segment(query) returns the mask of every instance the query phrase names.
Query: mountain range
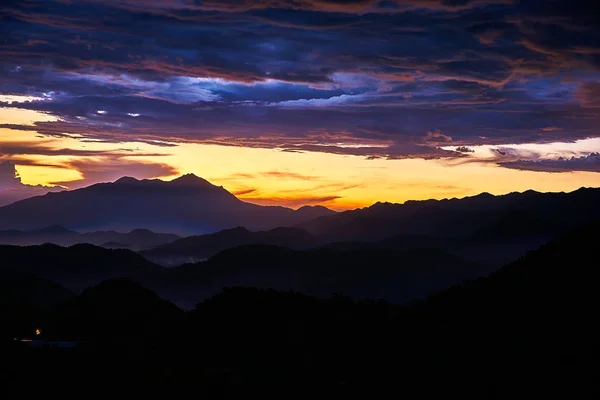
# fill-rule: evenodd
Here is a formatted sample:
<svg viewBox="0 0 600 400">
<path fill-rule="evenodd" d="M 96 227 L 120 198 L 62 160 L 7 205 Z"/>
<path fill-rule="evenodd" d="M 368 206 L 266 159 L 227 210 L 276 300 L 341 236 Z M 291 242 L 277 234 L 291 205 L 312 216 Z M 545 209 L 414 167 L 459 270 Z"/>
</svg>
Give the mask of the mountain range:
<svg viewBox="0 0 600 400">
<path fill-rule="evenodd" d="M 134 250 L 141 250 L 151 248 L 166 243 L 172 242 L 180 238 L 177 234 L 159 233 L 144 229 L 135 229 L 127 233 L 122 233 L 114 231 L 101 231 L 81 233 L 70 230 L 61 226 L 50 226 L 41 229 L 23 230 L 10 230 L 0 231 L 0 244 L 11 245 L 37 245 L 47 243 L 51 243 L 63 246 L 69 246 L 82 243 L 87 243 L 109 248 L 126 248 Z"/>
<path fill-rule="evenodd" d="M 598 392 L 597 339 L 600 331 L 594 317 L 600 303 L 596 248 L 600 232 L 599 223 L 588 223 L 548 243 L 486 277 L 467 280 L 403 307 L 372 299 L 357 302 L 340 294 L 321 299 L 292 292 L 243 287 L 228 288 L 199 303 L 193 310 L 184 312 L 140 283 L 124 278 L 106 280 L 75 295 L 43 279 L 24 274 L 9 282 L 18 282 L 20 299 L 15 302 L 14 291 L 5 302 L 6 291 L 0 291 L 0 313 L 11 325 L 2 324 L 0 340 L 4 359 L 2 374 L 12 384 L 23 387 L 32 380 L 21 372 L 32 365 L 44 371 L 36 381 L 44 383 L 44 388 L 65 385 L 61 378 L 66 375 L 89 387 L 99 384 L 153 392 L 167 384 L 169 389 L 211 388 L 234 395 L 271 393 L 275 399 L 287 390 L 296 398 L 306 398 L 312 393 L 330 393 L 342 398 L 440 398 L 450 396 L 472 399 L 514 399 L 516 393 L 528 397 L 595 398 Z M 326 260 L 328 250 L 301 252 L 265 246 L 244 246 L 210 258 L 215 265 L 202 264 L 214 271 L 209 274 L 190 265 L 198 276 L 210 276 L 221 266 L 243 270 L 243 260 L 250 258 L 266 263 L 262 271 L 278 269 L 267 260 L 277 258 L 301 262 L 310 270 L 315 257 Z M 42 338 L 76 341 L 75 348 L 35 348 L 11 338 L 35 328 L 42 327 Z M 337 265 L 339 271 L 353 258 L 366 269 L 389 262 L 383 258 L 354 256 Z M 54 311 L 43 311 L 51 301 Z"/>
<path fill-rule="evenodd" d="M 123 249 L 108 249 L 87 244 L 80 244 L 69 247 L 47 244 L 38 246 L 0 246 L 0 257 L 3 261 L 0 270 L 9 269 L 35 275 L 55 282 L 76 293 L 107 279 L 125 277 L 145 285 L 164 297 L 187 309 L 230 286 L 254 286 L 267 289 L 293 290 L 321 297 L 327 297 L 334 293 L 343 293 L 356 298 L 380 298 L 399 303 L 423 296 L 435 290 L 439 290 L 468 278 L 474 278 L 488 272 L 488 267 L 468 261 L 454 255 L 431 249 L 409 251 L 375 250 L 340 251 L 326 248 L 300 251 L 282 247 L 266 245 L 245 245 L 222 251 L 205 261 L 171 268 L 164 268 L 149 261 L 132 251 Z"/>
<path fill-rule="evenodd" d="M 87 243 L 108 248 L 125 248 L 137 251 L 153 263 L 170 267 L 207 260 L 224 250 L 246 245 L 277 246 L 295 250 L 304 250 L 324 248 L 340 251 L 411 251 L 433 249 L 491 269 L 500 267 L 564 233 L 589 221 L 600 220 L 600 189 L 584 188 L 568 193 L 542 193 L 531 191 L 496 196 L 486 193 L 460 199 L 409 201 L 403 204 L 377 203 L 369 207 L 337 213 L 322 207 L 305 207 L 295 210 L 279 207 L 264 207 L 241 201 L 221 187 L 190 174 L 168 182 L 157 180 L 140 180 L 124 177 L 112 183 L 104 183 L 77 190 L 49 194 L 20 201 L 0 209 L 0 232 L 0 244 L 27 245 L 50 243 L 66 246 Z M 178 232 L 183 235 L 152 232 L 147 227 L 162 227 L 164 232 Z M 118 226 L 128 233 L 105 229 Z M 102 229 L 97 231 L 85 231 L 92 228 Z M 85 233 L 76 232 L 77 227 Z"/>
<path fill-rule="evenodd" d="M 369 207 L 341 212 L 335 212 L 321 206 L 303 207 L 297 210 L 275 206 L 262 206 L 241 201 L 226 190 L 192 174 L 187 174 L 171 181 L 154 180 L 138 180 L 126 176 L 114 182 L 97 184 L 77 190 L 56 192 L 19 201 L 0 208 L 0 241 L 10 244 L 8 237 L 43 235 L 45 230 L 60 229 L 89 233 L 81 239 L 93 244 L 132 248 L 138 250 L 164 244 L 179 239 L 173 236 L 153 239 L 138 245 L 130 238 L 111 236 L 102 232 L 130 232 L 130 236 L 139 235 L 150 230 L 157 232 L 168 232 L 179 236 L 204 235 L 242 227 L 249 231 L 267 231 L 282 227 L 294 227 L 304 230 L 302 242 L 307 233 L 319 238 L 315 242 L 322 243 L 361 241 L 379 241 L 394 236 L 427 237 L 496 243 L 500 242 L 529 240 L 546 241 L 580 225 L 583 221 L 600 219 L 600 210 L 596 206 L 600 201 L 600 189 L 584 188 L 568 193 L 542 193 L 531 191 L 496 196 L 486 193 L 471 197 L 438 200 L 410 201 L 400 204 L 378 202 Z M 242 238 L 250 232 L 232 231 L 221 234 L 225 242 L 279 245 L 274 238 L 278 234 L 256 234 L 253 239 Z M 195 239 L 190 239 L 176 246 L 189 246 Z M 74 242 L 55 240 L 50 241 L 59 244 L 70 244 Z M 190 256 L 205 258 L 207 254 L 190 254 Z M 66 236 L 67 232 L 54 232 L 58 235 Z M 303 245 L 291 244 L 292 249 Z M 101 232 L 95 235 L 88 234 L 94 231 Z M 30 231 L 23 234 L 15 231 Z"/>
<path fill-rule="evenodd" d="M 438 200 L 410 201 L 400 204 L 378 202 L 370 207 L 347 211 L 333 215 L 319 217 L 296 226 L 316 235 L 326 236 L 340 240 L 380 240 L 395 235 L 421 235 L 451 238 L 475 239 L 483 241 L 495 241 L 518 240 L 528 237 L 541 237 L 550 238 L 575 228 L 588 221 L 600 219 L 600 188 L 581 188 L 572 192 L 542 193 L 531 190 L 522 193 L 516 192 L 498 196 L 485 193 L 470 197 Z"/>
<path fill-rule="evenodd" d="M 146 180 L 124 177 L 112 183 L 102 183 L 71 191 L 53 192 L 19 201 L 0 208 L 0 230 L 29 230 L 58 225 L 69 229 L 86 232 L 103 230 L 128 231 L 139 228 L 185 235 L 214 232 L 239 226 L 254 230 L 267 229 L 298 224 L 322 216 L 336 214 L 327 208 L 306 206 L 296 210 L 278 206 L 262 206 L 241 201 L 221 186 L 216 186 L 192 174 L 187 174 L 171 181 L 163 181 L 158 179 Z"/>
<path fill-rule="evenodd" d="M 182 238 L 139 252 L 145 258 L 161 265 L 172 267 L 188 263 L 193 263 L 205 260 L 224 250 L 244 245 L 268 245 L 284 247 L 299 250 L 313 248 L 326 243 L 326 239 L 313 235 L 302 229 L 289 227 L 280 227 L 265 231 L 259 231 L 253 232 L 241 226 L 231 229 L 223 230 L 212 234 L 198 235 Z"/>
<path fill-rule="evenodd" d="M 139 281 L 163 297 L 187 308 L 222 291 L 224 287 L 245 286 L 298 292 L 324 298 L 336 293 L 347 295 L 355 299 L 382 299 L 398 304 L 426 296 L 433 291 L 441 290 L 465 279 L 472 279 L 490 272 L 487 266 L 474 263 L 454 255 L 434 249 L 413 250 L 409 251 L 373 250 L 339 251 L 325 248 L 300 251 L 282 247 L 265 245 L 246 245 L 223 251 L 205 261 L 166 269 L 163 274 Z"/>
<path fill-rule="evenodd" d="M 424 249 L 436 249 L 476 263 L 499 267 L 513 260 L 568 231 L 589 221 L 600 220 L 600 189 L 583 188 L 569 193 L 540 193 L 532 191 L 496 196 L 486 194 L 460 199 L 410 201 L 403 204 L 377 203 L 370 207 L 323 216 L 291 227 L 282 227 L 265 231 L 252 231 L 242 226 L 209 234 L 186 237 L 145 250 L 140 253 L 149 260 L 165 266 L 172 266 L 205 260 L 223 250 L 243 245 L 275 245 L 297 250 L 316 248 L 328 248 L 338 250 L 379 250 L 408 251 Z"/>
</svg>

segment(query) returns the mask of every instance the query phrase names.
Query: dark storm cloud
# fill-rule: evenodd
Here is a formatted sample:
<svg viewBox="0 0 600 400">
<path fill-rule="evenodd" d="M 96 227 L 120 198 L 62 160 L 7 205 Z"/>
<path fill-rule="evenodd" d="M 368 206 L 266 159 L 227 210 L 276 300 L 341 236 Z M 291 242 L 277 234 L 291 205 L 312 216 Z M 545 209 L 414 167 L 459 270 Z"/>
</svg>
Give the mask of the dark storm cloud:
<svg viewBox="0 0 600 400">
<path fill-rule="evenodd" d="M 404 158 L 469 157 L 464 149 L 471 145 L 558 141 L 597 136 L 600 70 L 600 24 L 592 2 L 480 0 L 339 1 L 335 0 L 162 2 L 146 1 L 11 1 L 3 3 L 0 52 L 0 94 L 35 96 L 45 100 L 10 104 L 14 107 L 38 110 L 57 116 L 60 121 L 39 123 L 33 126 L 3 126 L 36 131 L 46 135 L 77 134 L 110 142 L 130 140 L 161 144 L 189 141 L 230 145 L 279 148 L 289 151 L 317 151 L 373 157 Z M 439 149 L 452 144 L 457 151 Z"/>
</svg>

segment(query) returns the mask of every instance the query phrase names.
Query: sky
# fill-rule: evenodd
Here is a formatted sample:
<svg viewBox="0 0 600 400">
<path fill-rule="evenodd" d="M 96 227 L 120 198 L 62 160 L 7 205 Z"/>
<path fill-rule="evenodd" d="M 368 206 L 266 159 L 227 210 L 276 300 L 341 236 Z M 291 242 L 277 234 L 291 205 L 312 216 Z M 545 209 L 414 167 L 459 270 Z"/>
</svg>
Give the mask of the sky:
<svg viewBox="0 0 600 400">
<path fill-rule="evenodd" d="M 411 199 L 464 197 L 482 192 L 497 194 L 526 190 L 565 191 L 600 185 L 600 18 L 592 1 L 444 0 L 261 0 L 203 1 L 103 0 L 53 1 L 4 0 L 0 9 L 0 205 L 53 190 L 73 189 L 126 176 L 169 179 L 191 172 L 222 186 L 246 201 L 294 207 L 320 204 L 338 210 L 368 206 L 378 201 L 401 202 Z"/>
</svg>

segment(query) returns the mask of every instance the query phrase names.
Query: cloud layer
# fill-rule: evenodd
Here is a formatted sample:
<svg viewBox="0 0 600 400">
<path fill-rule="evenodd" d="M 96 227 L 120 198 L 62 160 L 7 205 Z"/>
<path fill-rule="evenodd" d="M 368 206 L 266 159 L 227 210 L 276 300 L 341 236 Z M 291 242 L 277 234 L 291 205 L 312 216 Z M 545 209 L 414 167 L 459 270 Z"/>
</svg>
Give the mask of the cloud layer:
<svg viewBox="0 0 600 400">
<path fill-rule="evenodd" d="M 600 24 L 593 2 L 484 0 L 378 0 L 219 1 L 37 1 L 21 0 L 4 2 L 0 28 L 0 95 L 28 96 L 29 101 L 13 102 L 9 106 L 45 112 L 59 119 L 30 125 L 4 124 L 0 127 L 34 131 L 50 136 L 72 134 L 113 143 L 133 141 L 167 145 L 181 141 L 357 155 L 372 158 L 411 158 L 470 157 L 472 145 L 562 142 L 600 136 Z M 504 166 L 554 170 L 558 167 L 536 160 L 519 160 L 520 164 L 500 163 Z M 561 170 L 594 170 L 579 162 L 556 161 Z M 173 172 L 158 164 L 144 167 L 162 169 L 163 175 Z M 87 168 L 91 177 L 98 166 Z M 440 149 L 452 145 L 457 151 Z"/>
<path fill-rule="evenodd" d="M 37 185 L 27 185 L 22 183 L 18 173 L 14 164 L 11 162 L 5 161 L 7 162 L 0 162 L 0 206 L 6 205 L 18 200 L 29 197 L 46 194 L 51 191 L 63 190 L 59 187 L 48 187 Z"/>
</svg>

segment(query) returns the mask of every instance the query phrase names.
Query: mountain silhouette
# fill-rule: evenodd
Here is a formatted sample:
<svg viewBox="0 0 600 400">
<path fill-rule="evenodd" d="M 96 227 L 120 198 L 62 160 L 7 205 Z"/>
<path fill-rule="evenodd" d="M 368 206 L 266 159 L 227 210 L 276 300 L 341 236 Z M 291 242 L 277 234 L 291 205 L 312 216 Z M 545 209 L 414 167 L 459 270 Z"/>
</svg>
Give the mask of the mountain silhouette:
<svg viewBox="0 0 600 400">
<path fill-rule="evenodd" d="M 595 319 L 600 300 L 597 284 L 599 275 L 596 249 L 600 234 L 600 223 L 590 223 L 560 237 L 486 277 L 456 285 L 408 307 L 395 307 L 382 302 L 367 301 L 356 303 L 341 296 L 323 301 L 289 292 L 278 292 L 253 288 L 231 288 L 200 304 L 194 312 L 198 327 L 211 326 L 204 339 L 221 338 L 222 342 L 240 344 L 227 354 L 248 354 L 248 360 L 261 353 L 265 364 L 274 363 L 277 369 L 286 369 L 286 376 L 300 375 L 298 358 L 310 366 L 311 372 L 325 364 L 328 378 L 345 383 L 338 392 L 349 396 L 362 392 L 366 397 L 391 398 L 406 396 L 412 398 L 439 398 L 452 395 L 463 398 L 511 399 L 518 393 L 530 398 L 541 395 L 548 397 L 558 394 L 562 397 L 593 398 L 598 389 L 594 364 L 599 354 L 597 340 L 600 329 Z M 215 357 L 223 357 L 229 346 L 215 348 Z M 323 383 L 315 378 L 314 386 L 321 387 Z M 383 396 L 372 396 L 375 387 Z M 249 348 L 259 348 L 254 354 Z"/>
<path fill-rule="evenodd" d="M 600 222 L 591 222 L 548 243 L 490 274 L 489 276 L 458 285 L 430 297 L 421 307 L 436 313 L 437 317 L 461 323 L 475 324 L 472 318 L 477 315 L 477 324 L 485 323 L 494 325 L 496 329 L 502 329 L 501 325 L 509 320 L 514 324 L 534 325 L 541 329 L 557 329 L 552 319 L 561 320 L 562 329 L 572 330 L 575 326 L 563 323 L 577 318 L 582 322 L 593 323 L 586 316 L 600 305 L 600 296 L 597 289 L 597 283 L 600 276 L 598 265 L 597 244 L 600 239 Z"/>
<path fill-rule="evenodd" d="M 69 335 L 84 339 L 88 337 L 100 337 L 106 339 L 112 337 L 139 337 L 141 332 L 146 337 L 161 334 L 157 330 L 162 328 L 162 324 L 172 321 L 182 314 L 181 310 L 168 301 L 161 298 L 153 292 L 128 279 L 120 278 L 103 281 L 96 286 L 87 289 L 79 295 L 60 307 L 57 313 L 57 323 L 52 334 L 59 335 L 69 331 Z"/>
<path fill-rule="evenodd" d="M 30 335 L 60 306 L 75 296 L 73 292 L 49 280 L 14 269 L 4 269 L 0 270 L 0 318 L 2 322 L 0 332 L 1 338 L 19 336 Z"/>
<path fill-rule="evenodd" d="M 171 181 L 154 180 L 138 180 L 127 176 L 112 183 L 103 183 L 76 190 L 58 192 L 22 200 L 0 208 L 0 229 L 38 229 L 45 226 L 60 225 L 70 229 L 83 231 L 106 230 L 127 231 L 138 228 L 185 234 L 211 233 L 224 229 L 242 226 L 252 230 L 267 229 L 300 223 L 321 216 L 335 213 L 323 207 L 304 207 L 298 210 L 275 206 L 261 206 L 241 201 L 222 187 L 213 185 L 207 181 L 192 174 L 188 174 Z"/>
<path fill-rule="evenodd" d="M 399 304 L 424 296 L 434 291 L 443 289 L 468 278 L 474 278 L 488 272 L 484 267 L 464 260 L 459 257 L 433 249 L 427 249 L 401 252 L 386 250 L 366 251 L 338 251 L 327 249 L 300 251 L 282 247 L 265 245 L 245 245 L 222 251 L 206 261 L 167 269 L 143 283 L 161 295 L 187 308 L 202 300 L 219 293 L 224 287 L 239 286 L 250 286 L 267 289 L 290 290 L 321 297 L 328 297 L 337 292 L 358 299 L 368 298 L 383 299 Z"/>
<path fill-rule="evenodd" d="M 308 249 L 316 246 L 323 241 L 319 238 L 301 229 L 281 227 L 266 231 L 253 232 L 243 227 L 235 228 L 221 231 L 212 234 L 192 236 L 176 240 L 170 243 L 159 246 L 139 253 L 147 259 L 164 266 L 173 266 L 205 260 L 221 251 L 242 245 L 259 244 L 279 246 L 295 249 Z"/>
<path fill-rule="evenodd" d="M 549 240 L 560 234 L 576 228 L 587 221 L 600 219 L 600 209 L 596 206 L 600 201 L 600 188 L 582 188 L 569 193 L 541 193 L 533 191 L 496 196 L 485 193 L 476 196 L 459 199 L 408 201 L 403 204 L 377 203 L 370 207 L 348 211 L 329 216 L 323 216 L 296 226 L 316 235 L 328 236 L 338 241 L 357 240 L 377 241 L 396 235 L 432 236 L 446 238 L 485 239 L 490 242 L 512 240 L 521 240 L 526 237 Z"/>
<path fill-rule="evenodd" d="M 86 244 L 63 247 L 50 244 L 36 246 L 0 246 L 1 270 L 5 268 L 36 275 L 53 281 L 77 293 L 108 279 L 117 278 L 128 278 L 153 290 L 161 296 L 182 307 L 191 308 L 198 302 L 216 294 L 227 286 L 253 286 L 270 289 L 291 290 L 321 297 L 328 297 L 333 293 L 340 293 L 356 298 L 380 298 L 399 304 L 450 286 L 468 278 L 474 278 L 489 272 L 489 267 L 473 263 L 451 254 L 434 249 L 423 249 L 403 252 L 383 249 L 373 250 L 338 251 L 330 249 L 297 250 L 271 245 L 243 245 L 219 252 L 206 261 L 172 268 L 163 268 L 147 260 L 138 254 L 126 249 L 108 249 Z"/>
<path fill-rule="evenodd" d="M 73 291 L 78 292 L 111 278 L 124 277 L 135 279 L 160 272 L 162 268 L 148 261 L 132 251 L 120 249 L 112 250 L 86 244 L 80 244 L 69 247 L 62 247 L 50 244 L 35 246 L 0 246 L 0 271 L 7 269 L 12 269 L 20 272 L 33 274 L 53 281 Z"/>
<path fill-rule="evenodd" d="M 144 287 L 125 279 L 108 280 L 68 301 L 48 323 L 48 330 L 61 338 L 83 339 L 83 343 L 74 349 L 32 349 L 9 342 L 11 351 L 3 352 L 5 376 L 13 387 L 26 387 L 32 377 L 21 372 L 32 365 L 42 371 L 36 379 L 47 393 L 49 387 L 64 390 L 65 375 L 88 387 L 130 388 L 157 394 L 157 389 L 214 391 L 229 398 L 258 393 L 264 398 L 306 398 L 317 392 L 333 398 L 442 398 L 451 396 L 466 399 L 561 398 L 597 398 L 598 325 L 595 319 L 600 302 L 596 249 L 600 234 L 600 223 L 591 222 L 557 238 L 486 277 L 466 281 L 402 307 L 374 298 L 358 301 L 339 294 L 320 299 L 291 291 L 240 287 L 226 288 L 198 304 L 192 311 L 182 312 Z M 385 270 L 402 271 L 404 266 L 398 260 L 427 259 L 426 252 L 400 252 L 397 260 L 390 251 L 337 251 L 326 249 L 299 251 L 278 247 L 253 245 L 234 248 L 217 254 L 206 262 L 162 270 L 161 281 L 167 285 L 178 283 L 180 296 L 237 272 L 238 282 L 264 282 L 268 277 L 292 270 L 295 264 L 307 266 L 308 275 L 322 281 L 333 268 L 321 271 L 325 262 L 333 262 L 336 271 L 363 269 L 386 279 Z M 438 270 L 420 264 L 422 275 L 436 276 L 452 264 L 437 260 Z M 402 291 L 404 287 L 394 279 L 378 281 Z M 362 282 L 363 273 L 352 275 Z"/>
<path fill-rule="evenodd" d="M 0 231 L 0 244 L 15 245 L 38 245 L 46 243 L 51 243 L 63 246 L 70 246 L 76 244 L 85 243 L 97 245 L 104 247 L 113 248 L 117 243 L 119 248 L 129 248 L 135 250 L 141 250 L 151 248 L 164 243 L 169 243 L 179 238 L 178 235 L 163 233 L 158 233 L 143 229 L 135 229 L 127 233 L 123 233 L 114 231 L 102 231 L 82 233 L 70 230 L 59 225 L 55 225 L 39 229 L 25 230 L 8 230 Z"/>
</svg>

